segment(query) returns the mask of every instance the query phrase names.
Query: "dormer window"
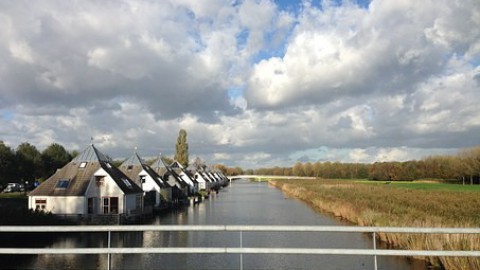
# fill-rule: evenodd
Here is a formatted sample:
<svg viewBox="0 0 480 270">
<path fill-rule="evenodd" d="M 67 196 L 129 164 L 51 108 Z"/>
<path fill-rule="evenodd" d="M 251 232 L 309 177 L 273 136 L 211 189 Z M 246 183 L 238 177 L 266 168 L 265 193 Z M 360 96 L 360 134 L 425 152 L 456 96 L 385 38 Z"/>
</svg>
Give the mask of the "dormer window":
<svg viewBox="0 0 480 270">
<path fill-rule="evenodd" d="M 87 162 L 81 162 L 79 166 L 79 168 L 85 168 L 87 164 Z"/>
<path fill-rule="evenodd" d="M 58 189 L 64 189 L 68 188 L 70 181 L 69 179 L 60 179 L 57 183 L 55 188 Z"/>
<path fill-rule="evenodd" d="M 106 162 L 106 166 L 109 168 L 112 168 L 111 164 L 108 162 Z"/>
<path fill-rule="evenodd" d="M 95 176 L 96 183 L 99 184 L 104 183 L 105 176 Z"/>
</svg>

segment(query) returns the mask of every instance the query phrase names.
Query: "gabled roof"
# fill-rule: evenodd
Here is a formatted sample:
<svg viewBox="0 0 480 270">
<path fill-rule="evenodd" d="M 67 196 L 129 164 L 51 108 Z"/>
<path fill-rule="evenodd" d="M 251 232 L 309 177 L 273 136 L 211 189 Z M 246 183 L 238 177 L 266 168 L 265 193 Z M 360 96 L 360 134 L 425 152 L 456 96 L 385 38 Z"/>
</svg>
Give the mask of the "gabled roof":
<svg viewBox="0 0 480 270">
<path fill-rule="evenodd" d="M 159 181 L 160 176 L 149 166 L 145 162 L 138 154 L 136 151 L 132 156 L 123 162 L 120 166 L 120 170 L 125 174 L 131 179 L 138 183 L 138 175 L 144 170 L 155 182 L 161 189 L 167 186 L 160 179 Z"/>
<path fill-rule="evenodd" d="M 111 162 L 112 160 L 107 156 L 102 153 L 92 144 L 90 144 L 85 150 L 80 153 L 74 158 L 73 158 L 71 162 L 77 162 L 77 163 L 94 161 L 101 162 L 99 161 L 107 162 Z"/>
<path fill-rule="evenodd" d="M 169 167 L 177 169 L 177 168 L 181 169 L 185 168 L 176 160 L 171 164 L 170 163 Z"/>
<path fill-rule="evenodd" d="M 91 180 L 95 172 L 102 168 L 106 171 L 125 194 L 139 193 L 143 192 L 139 187 L 117 168 L 111 165 L 111 159 L 102 153 L 91 144 L 75 158 L 56 172 L 33 191 L 29 193 L 29 196 L 84 196 Z M 125 182 L 130 183 L 128 186 Z"/>
<path fill-rule="evenodd" d="M 170 168 L 168 169 L 174 170 L 180 177 L 183 173 L 187 179 L 188 180 L 192 182 L 193 184 L 197 182 L 192 175 L 191 173 L 184 169 L 184 168 L 179 162 L 175 160 L 173 163 L 168 166 Z"/>
<path fill-rule="evenodd" d="M 212 178 L 211 180 L 211 177 L 204 171 L 198 171 L 197 173 L 201 175 L 203 179 L 209 182 L 214 182 Z"/>
<path fill-rule="evenodd" d="M 175 178 L 175 180 L 181 187 L 185 187 L 189 185 L 188 184 L 184 182 L 177 172 L 165 164 L 165 162 L 161 156 L 159 158 L 152 163 L 151 167 L 154 171 L 156 173 L 161 176 L 164 181 L 172 187 L 176 186 L 168 181 L 168 178 L 170 175 Z"/>
<path fill-rule="evenodd" d="M 163 177 L 166 172 L 168 171 L 166 166 L 162 158 L 163 157 L 160 157 L 154 161 L 150 167 L 159 175 Z"/>
<path fill-rule="evenodd" d="M 119 169 L 108 162 L 100 162 L 100 163 L 102 167 L 112 178 L 120 188 L 125 194 L 142 193 L 143 193 L 143 190 L 133 181 L 121 171 Z M 128 185 L 126 184 L 129 183 Z"/>
</svg>

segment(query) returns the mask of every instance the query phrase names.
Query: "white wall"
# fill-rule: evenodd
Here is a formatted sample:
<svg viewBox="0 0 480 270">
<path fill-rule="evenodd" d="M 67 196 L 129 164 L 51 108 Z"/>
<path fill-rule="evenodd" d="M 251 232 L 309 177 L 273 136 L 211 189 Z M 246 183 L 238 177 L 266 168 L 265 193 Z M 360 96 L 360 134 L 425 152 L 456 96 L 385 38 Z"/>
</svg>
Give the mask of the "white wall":
<svg viewBox="0 0 480 270">
<path fill-rule="evenodd" d="M 36 206 L 35 202 L 37 198 L 38 199 L 46 199 L 46 207 L 44 211 L 53 213 L 54 214 L 86 214 L 86 199 L 83 197 L 65 196 L 61 197 L 55 196 L 56 197 L 48 196 L 29 196 L 28 201 L 29 199 L 29 208 L 35 210 Z"/>
<path fill-rule="evenodd" d="M 201 174 L 197 173 L 194 175 L 197 176 L 197 182 L 199 182 L 199 189 L 202 190 L 207 190 L 208 187 L 207 184 L 206 180 L 203 178 Z"/>
<path fill-rule="evenodd" d="M 91 179 L 90 178 L 90 183 L 87 189 L 86 198 L 96 197 L 99 205 L 97 209 L 102 213 L 103 206 L 101 198 L 104 197 L 118 197 L 118 214 L 127 213 L 124 209 L 124 193 L 116 183 L 106 172 L 106 171 L 101 168 L 95 172 Z M 96 180 L 96 176 L 104 176 L 104 180 L 102 184 L 97 185 Z M 87 211 L 87 205 L 85 202 L 85 214 Z"/>
</svg>

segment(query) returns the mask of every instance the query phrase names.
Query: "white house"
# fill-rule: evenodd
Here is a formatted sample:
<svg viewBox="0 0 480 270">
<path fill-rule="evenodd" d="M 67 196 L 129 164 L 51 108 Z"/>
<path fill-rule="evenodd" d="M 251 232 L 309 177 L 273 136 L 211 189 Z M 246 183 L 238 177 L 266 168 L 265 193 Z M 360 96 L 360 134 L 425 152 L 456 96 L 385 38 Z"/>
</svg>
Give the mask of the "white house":
<svg viewBox="0 0 480 270">
<path fill-rule="evenodd" d="M 160 157 L 154 161 L 151 166 L 154 172 L 158 174 L 166 184 L 172 188 L 172 200 L 177 203 L 186 199 L 188 195 L 189 191 L 189 185 L 172 169 L 167 166 L 164 161 L 162 157 Z"/>
<path fill-rule="evenodd" d="M 89 217 L 97 215 L 119 215 L 125 218 L 138 215 L 143 213 L 143 191 L 130 179 L 117 168 L 111 164 L 111 160 L 99 151 L 91 144 L 82 152 L 70 162 L 45 181 L 33 191 L 28 194 L 28 207 L 31 209 L 50 212 L 54 214 L 67 216 L 74 215 L 77 217 Z"/>
<path fill-rule="evenodd" d="M 160 208 L 164 204 L 172 201 L 172 188 L 167 184 L 163 180 L 151 167 L 147 165 L 145 161 L 135 152 L 132 156 L 123 162 L 120 166 L 120 170 L 131 179 L 145 192 L 144 197 L 146 203 L 150 203 L 153 207 Z"/>
<path fill-rule="evenodd" d="M 209 184 L 210 182 L 205 179 L 201 173 L 197 171 L 194 175 L 194 179 L 196 180 L 198 184 L 199 190 L 203 190 L 208 191 L 209 189 Z"/>
<path fill-rule="evenodd" d="M 192 194 L 198 193 L 199 189 L 199 185 L 197 181 L 195 180 L 193 176 L 190 175 L 178 161 L 174 161 L 173 163 L 168 166 L 168 167 L 176 172 L 183 181 L 189 185 L 189 192 Z"/>
</svg>

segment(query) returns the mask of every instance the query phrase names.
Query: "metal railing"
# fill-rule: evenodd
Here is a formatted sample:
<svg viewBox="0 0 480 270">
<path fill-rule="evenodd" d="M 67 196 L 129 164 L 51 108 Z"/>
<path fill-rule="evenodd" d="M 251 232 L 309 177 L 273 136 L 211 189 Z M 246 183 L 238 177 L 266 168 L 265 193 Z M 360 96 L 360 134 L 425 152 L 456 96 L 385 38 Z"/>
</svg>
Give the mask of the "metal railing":
<svg viewBox="0 0 480 270">
<path fill-rule="evenodd" d="M 19 255 L 32 254 L 107 254 L 107 269 L 111 269 L 111 262 L 110 258 L 112 254 L 141 254 L 145 253 L 158 254 L 214 254 L 240 254 L 240 269 L 243 268 L 242 254 L 293 254 L 316 255 L 369 255 L 374 257 L 374 269 L 377 269 L 377 256 L 424 256 L 435 257 L 439 256 L 446 257 L 480 257 L 480 250 L 410 250 L 376 249 L 376 237 L 378 233 L 438 234 L 480 234 L 480 228 L 426 228 L 396 227 L 371 227 L 349 226 L 260 226 L 238 225 L 125 225 L 121 226 L 113 225 L 109 226 L 0 226 L 0 233 L 30 233 L 34 232 L 45 233 L 74 232 L 106 232 L 108 241 L 107 247 L 101 248 L 0 248 L 0 254 L 15 254 Z M 308 248 L 255 248 L 243 247 L 243 232 L 332 232 L 355 233 L 372 233 L 373 249 Z M 239 232 L 240 247 L 143 247 L 117 248 L 111 247 L 111 232 L 143 232 L 145 231 L 182 231 L 197 232 L 201 231 L 208 232 Z"/>
</svg>

